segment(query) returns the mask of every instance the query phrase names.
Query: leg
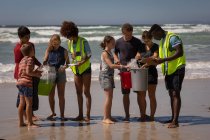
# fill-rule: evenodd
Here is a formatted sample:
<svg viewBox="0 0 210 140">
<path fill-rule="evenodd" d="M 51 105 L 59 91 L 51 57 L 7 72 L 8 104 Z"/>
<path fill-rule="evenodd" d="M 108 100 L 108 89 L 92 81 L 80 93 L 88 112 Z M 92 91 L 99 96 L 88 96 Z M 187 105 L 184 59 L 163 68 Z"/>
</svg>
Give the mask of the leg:
<svg viewBox="0 0 210 140">
<path fill-rule="evenodd" d="M 113 89 L 106 89 L 105 88 L 104 93 L 106 97 L 104 107 L 104 118 L 102 122 L 108 124 L 113 124 L 114 122 L 113 120 L 112 122 L 111 111 L 112 104 L 113 94 Z"/>
<path fill-rule="evenodd" d="M 26 113 L 28 121 L 28 125 L 29 129 L 31 127 L 35 128 L 33 127 L 39 127 L 33 123 L 32 118 L 32 97 L 26 97 L 25 95 L 26 107 Z"/>
<path fill-rule="evenodd" d="M 155 95 L 156 91 L 156 86 L 158 86 L 154 84 L 150 84 L 148 87 L 148 91 L 150 102 L 150 120 L 153 121 L 154 121 L 154 115 L 156 111 L 157 104 L 156 99 L 156 93 Z"/>
<path fill-rule="evenodd" d="M 92 101 L 90 92 L 91 80 L 91 72 L 90 74 L 88 73 L 89 74 L 85 74 L 81 77 L 83 78 L 82 81 L 83 79 L 84 88 L 84 92 L 86 99 L 86 108 L 87 106 L 86 120 L 89 121 L 90 119 L 91 104 Z"/>
<path fill-rule="evenodd" d="M 170 92 L 170 96 L 173 101 L 172 108 L 173 108 L 172 112 L 173 110 L 173 116 L 174 114 L 172 121 L 168 126 L 168 128 L 175 128 L 179 126 L 178 121 L 180 110 L 181 106 L 181 102 L 180 91 L 174 91 L 176 90 Z"/>
<path fill-rule="evenodd" d="M 49 103 L 52 114 L 46 118 L 50 120 L 53 119 L 54 116 L 56 116 L 55 109 L 55 98 L 54 100 L 55 94 L 55 86 L 56 86 L 55 84 L 52 88 L 52 89 L 49 95 L 48 94 L 49 98 Z"/>
<path fill-rule="evenodd" d="M 141 120 L 142 122 L 146 121 L 146 91 L 139 91 L 137 94 L 137 100 L 139 107 L 141 116 Z"/>
<path fill-rule="evenodd" d="M 59 83 L 57 84 L 58 96 L 59 100 L 60 114 L 61 120 L 63 118 L 64 120 L 64 116 L 65 104 L 65 86 L 66 82 L 61 82 L 63 83 Z"/>
<path fill-rule="evenodd" d="M 83 116 L 83 95 L 82 97 L 83 89 L 83 83 L 82 78 L 83 77 L 79 76 L 74 75 L 74 79 L 76 90 L 78 103 L 79 113 L 79 115 L 74 119 L 72 120 L 79 121 L 80 121 L 84 119 Z"/>
<path fill-rule="evenodd" d="M 122 89 L 123 95 L 123 102 L 125 114 L 125 118 L 124 121 L 129 121 L 130 117 L 129 111 L 130 101 L 129 95 L 130 91 L 130 89 Z"/>
<path fill-rule="evenodd" d="M 26 126 L 26 123 L 25 125 L 23 117 L 25 110 L 24 112 L 25 104 L 25 99 L 23 95 L 19 95 L 19 102 L 18 109 L 19 123 L 19 127 Z"/>
<path fill-rule="evenodd" d="M 40 79 L 36 77 L 33 77 L 33 100 L 32 111 L 33 109 L 32 114 L 32 120 L 34 121 L 36 121 L 41 120 L 36 116 L 34 115 L 33 111 L 37 111 L 39 107 L 39 103 L 38 92 L 38 86 Z"/>
</svg>

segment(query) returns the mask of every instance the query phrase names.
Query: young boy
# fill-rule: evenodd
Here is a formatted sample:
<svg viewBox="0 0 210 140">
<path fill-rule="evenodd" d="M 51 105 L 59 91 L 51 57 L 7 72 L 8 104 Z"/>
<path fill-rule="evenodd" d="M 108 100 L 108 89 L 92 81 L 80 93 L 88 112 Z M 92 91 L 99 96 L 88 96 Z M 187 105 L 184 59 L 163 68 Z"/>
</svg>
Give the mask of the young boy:
<svg viewBox="0 0 210 140">
<path fill-rule="evenodd" d="M 19 64 L 18 76 L 17 85 L 18 90 L 19 88 L 19 93 L 20 102 L 18 107 L 19 125 L 20 127 L 25 126 L 27 125 L 24 123 L 23 116 L 25 105 L 26 107 L 26 114 L 28 123 L 28 127 L 39 127 L 33 123 L 32 118 L 32 108 L 33 90 L 33 82 L 32 78 L 35 77 L 39 77 L 41 76 L 41 72 L 33 69 L 35 65 L 34 62 L 34 50 L 32 44 L 23 44 L 20 49 L 24 57 L 22 59 Z"/>
<path fill-rule="evenodd" d="M 19 64 L 22 58 L 23 58 L 23 54 L 21 53 L 20 49 L 23 44 L 31 44 L 33 47 L 35 53 L 35 51 L 34 44 L 30 42 L 29 43 L 30 35 L 30 31 L 27 27 L 23 26 L 20 26 L 18 29 L 18 36 L 20 40 L 21 41 L 17 43 L 14 49 L 15 65 L 16 63 L 15 67 L 14 76 L 15 79 L 18 79 L 18 74 Z M 33 111 L 34 111 L 38 110 L 38 101 L 39 103 L 38 96 L 38 90 L 37 90 L 38 88 L 39 78 L 33 77 L 33 106 L 32 105 Z M 42 64 L 34 57 L 33 57 L 35 62 L 35 66 L 36 65 L 40 66 Z M 17 108 L 19 105 L 19 95 L 17 98 Z M 33 120 L 38 120 L 38 118 L 37 117 L 33 115 Z"/>
</svg>

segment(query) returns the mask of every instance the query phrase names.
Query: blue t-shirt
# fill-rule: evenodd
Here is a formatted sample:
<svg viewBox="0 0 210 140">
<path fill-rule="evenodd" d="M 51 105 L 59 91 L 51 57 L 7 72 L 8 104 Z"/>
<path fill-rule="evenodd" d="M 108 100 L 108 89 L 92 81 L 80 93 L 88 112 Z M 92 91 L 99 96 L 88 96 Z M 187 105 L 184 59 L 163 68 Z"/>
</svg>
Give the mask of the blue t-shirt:
<svg viewBox="0 0 210 140">
<path fill-rule="evenodd" d="M 176 36 L 172 36 L 170 39 L 169 50 L 172 51 L 176 49 L 174 47 L 178 45 L 181 45 L 182 44 L 182 40 L 178 37 Z"/>
<path fill-rule="evenodd" d="M 84 40 L 84 51 L 88 58 L 89 57 L 92 55 L 91 51 L 90 46 L 87 40 Z M 74 51 L 76 48 L 76 43 L 74 43 L 73 45 Z"/>
</svg>

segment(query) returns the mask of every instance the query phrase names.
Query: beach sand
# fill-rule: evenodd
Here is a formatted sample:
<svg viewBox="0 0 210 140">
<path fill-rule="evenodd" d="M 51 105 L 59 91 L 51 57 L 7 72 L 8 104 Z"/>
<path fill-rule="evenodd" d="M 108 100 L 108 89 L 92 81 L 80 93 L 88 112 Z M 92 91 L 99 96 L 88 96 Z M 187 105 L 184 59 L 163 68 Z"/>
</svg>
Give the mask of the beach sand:
<svg viewBox="0 0 210 140">
<path fill-rule="evenodd" d="M 103 108 L 104 98 L 103 91 L 100 87 L 98 81 L 93 81 L 91 86 L 92 102 L 91 121 L 89 124 L 84 122 L 76 122 L 70 121 L 62 122 L 58 119 L 55 121 L 48 121 L 44 119 L 50 114 L 50 110 L 48 102 L 48 97 L 44 96 L 39 96 L 40 103 L 39 104 L 39 110 L 34 113 L 42 119 L 42 121 L 35 122 L 42 127 L 34 129 L 27 129 L 27 127 L 22 128 L 18 128 L 17 108 L 15 107 L 17 94 L 17 90 L 14 84 L 0 84 L 0 139 L 7 139 L 16 140 L 20 139 L 27 140 L 41 140 L 45 139 L 56 140 L 56 139 L 61 140 L 70 139 L 74 140 L 91 139 L 96 140 L 100 139 L 107 140 L 116 139 L 127 140 L 140 139 L 144 140 L 146 139 L 157 140 L 161 139 L 168 140 L 189 140 L 187 139 L 195 140 L 200 139 L 198 140 L 208 139 L 210 136 L 209 129 L 210 131 L 210 79 L 202 79 L 198 80 L 184 80 L 181 96 L 182 96 L 182 105 L 180 117 L 180 128 L 168 129 L 166 124 L 161 123 L 161 122 L 170 118 L 171 114 L 169 97 L 165 88 L 164 80 L 159 80 L 156 94 L 157 98 L 157 108 L 155 122 L 137 122 L 139 115 L 139 111 L 136 99 L 136 93 L 130 93 L 131 104 L 130 108 L 131 122 L 127 123 L 121 122 L 124 115 L 122 100 L 122 96 L 120 88 L 120 81 L 115 82 L 116 86 L 114 93 L 112 112 L 112 115 L 119 121 L 112 125 L 102 124 L 101 121 L 103 117 Z M 66 88 L 66 103 L 65 116 L 69 118 L 75 117 L 78 114 L 77 101 L 73 82 L 68 82 Z M 56 111 L 58 118 L 59 116 L 58 101 L 56 95 Z M 149 101 L 147 107 L 147 114 L 149 114 Z M 85 111 L 85 102 L 84 104 L 84 113 Z"/>
</svg>

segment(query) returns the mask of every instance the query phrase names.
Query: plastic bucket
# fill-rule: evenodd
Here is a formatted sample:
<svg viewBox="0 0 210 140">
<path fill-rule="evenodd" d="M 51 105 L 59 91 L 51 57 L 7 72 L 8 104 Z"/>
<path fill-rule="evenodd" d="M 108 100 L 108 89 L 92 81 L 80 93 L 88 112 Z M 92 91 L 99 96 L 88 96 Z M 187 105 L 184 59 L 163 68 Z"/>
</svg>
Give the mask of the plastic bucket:
<svg viewBox="0 0 210 140">
<path fill-rule="evenodd" d="M 131 77 L 131 72 L 121 72 L 119 73 L 121 80 L 121 85 L 123 89 L 128 89 L 132 88 Z"/>
<path fill-rule="evenodd" d="M 131 75 L 132 83 L 132 87 L 133 91 L 146 91 L 148 88 L 148 69 L 146 68 L 140 69 L 142 68 L 134 68 L 136 69 L 131 69 Z"/>
<path fill-rule="evenodd" d="M 41 79 L 38 86 L 38 95 L 47 96 L 48 96 L 51 91 L 54 84 L 55 83 L 44 80 Z"/>
</svg>

